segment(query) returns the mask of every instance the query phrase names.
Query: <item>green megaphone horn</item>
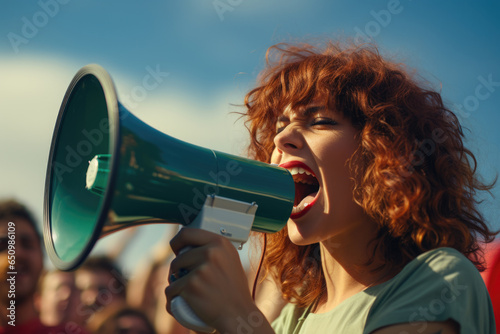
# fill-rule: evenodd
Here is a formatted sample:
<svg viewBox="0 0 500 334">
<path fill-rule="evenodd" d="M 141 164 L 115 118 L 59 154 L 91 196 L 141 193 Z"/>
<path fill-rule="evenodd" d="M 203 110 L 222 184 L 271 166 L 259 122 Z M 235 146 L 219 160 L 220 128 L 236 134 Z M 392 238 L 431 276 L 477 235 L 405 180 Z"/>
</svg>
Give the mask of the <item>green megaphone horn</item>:
<svg viewBox="0 0 500 334">
<path fill-rule="evenodd" d="M 44 238 L 48 256 L 57 268 L 64 270 L 74 270 L 86 259 L 98 239 L 117 231 L 142 224 L 165 223 L 203 228 L 226 236 L 236 244 L 245 242 L 251 230 L 261 232 L 274 233 L 283 228 L 292 210 L 295 192 L 293 179 L 287 169 L 189 144 L 161 132 L 142 122 L 119 103 L 114 85 L 108 73 L 100 66 L 93 64 L 80 69 L 69 85 L 60 109 L 53 136 L 47 168 L 44 203 Z M 206 326 L 190 326 L 190 319 L 177 319 L 192 329 L 210 331 Z"/>
</svg>

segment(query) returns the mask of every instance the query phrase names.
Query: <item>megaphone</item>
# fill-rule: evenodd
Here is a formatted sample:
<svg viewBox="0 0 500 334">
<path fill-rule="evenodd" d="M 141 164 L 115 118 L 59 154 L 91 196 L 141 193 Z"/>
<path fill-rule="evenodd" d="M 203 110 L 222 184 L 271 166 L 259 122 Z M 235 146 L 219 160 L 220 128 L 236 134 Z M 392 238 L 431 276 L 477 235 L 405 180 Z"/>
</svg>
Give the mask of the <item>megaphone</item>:
<svg viewBox="0 0 500 334">
<path fill-rule="evenodd" d="M 190 144 L 167 135 L 144 123 L 127 110 L 118 100 L 112 79 L 102 67 L 92 64 L 80 69 L 71 82 L 64 97 L 58 116 L 52 140 L 47 169 L 44 199 L 44 240 L 48 256 L 59 270 L 72 270 L 78 267 L 88 256 L 98 239 L 117 231 L 142 224 L 165 223 L 204 228 L 228 237 L 236 244 L 245 242 L 251 230 L 260 232 L 273 233 L 282 229 L 291 213 L 295 192 L 293 178 L 287 170 L 264 163 Z"/>
</svg>

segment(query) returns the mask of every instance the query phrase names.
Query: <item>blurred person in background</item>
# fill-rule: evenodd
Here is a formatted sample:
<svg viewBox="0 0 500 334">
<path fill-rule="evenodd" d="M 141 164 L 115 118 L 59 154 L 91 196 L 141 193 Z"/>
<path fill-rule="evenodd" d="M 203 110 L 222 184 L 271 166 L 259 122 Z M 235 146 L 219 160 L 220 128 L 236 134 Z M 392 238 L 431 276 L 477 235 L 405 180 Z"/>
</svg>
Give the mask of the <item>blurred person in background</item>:
<svg viewBox="0 0 500 334">
<path fill-rule="evenodd" d="M 167 227 L 164 235 L 152 250 L 149 259 L 144 259 L 136 268 L 128 281 L 127 290 L 127 301 L 129 305 L 144 312 L 152 322 L 158 334 L 186 334 L 191 332 L 176 321 L 171 315 L 165 312 L 165 308 L 166 298 L 163 292 L 168 282 L 167 278 L 171 260 L 173 259 L 173 253 L 170 247 L 169 242 L 178 229 Z"/>
<path fill-rule="evenodd" d="M 157 333 L 152 323 L 143 311 L 132 307 L 122 307 L 110 312 L 106 312 L 105 319 L 96 330 L 93 334 L 157 334 Z"/>
<path fill-rule="evenodd" d="M 91 332 L 95 331 L 102 321 L 102 311 L 109 309 L 116 309 L 126 305 L 126 291 L 127 281 L 119 268 L 113 259 L 105 255 L 90 256 L 75 272 L 75 283 L 76 287 L 80 292 L 80 298 L 81 302 L 76 311 L 78 315 L 83 317 L 86 321 L 86 326 Z"/>
<path fill-rule="evenodd" d="M 76 311 L 81 304 L 80 297 L 80 291 L 76 288 L 75 281 L 75 273 L 58 270 L 52 270 L 44 273 L 41 278 L 39 284 L 39 291 L 37 301 L 37 305 L 42 323 L 48 326 L 55 326 L 65 322 L 73 322 L 83 326 L 84 324 L 84 317 Z"/>
<path fill-rule="evenodd" d="M 9 199 L 0 201 L 0 279 L 2 283 L 0 287 L 0 334 L 20 334 L 35 333 L 39 334 L 60 333 L 68 333 L 81 334 L 86 332 L 74 322 L 61 323 L 56 326 L 45 325 L 41 321 L 35 305 L 35 298 L 39 279 L 43 269 L 43 255 L 40 235 L 38 231 L 36 222 L 31 213 L 25 206 L 16 200 Z"/>
</svg>

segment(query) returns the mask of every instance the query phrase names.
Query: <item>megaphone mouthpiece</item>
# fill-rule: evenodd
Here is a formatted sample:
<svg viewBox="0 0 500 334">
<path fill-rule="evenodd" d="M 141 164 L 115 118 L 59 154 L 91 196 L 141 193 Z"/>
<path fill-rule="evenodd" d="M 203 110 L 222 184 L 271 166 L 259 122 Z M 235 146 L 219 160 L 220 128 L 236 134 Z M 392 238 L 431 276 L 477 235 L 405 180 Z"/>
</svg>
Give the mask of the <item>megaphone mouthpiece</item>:
<svg viewBox="0 0 500 334">
<path fill-rule="evenodd" d="M 86 189 L 98 195 L 103 195 L 108 181 L 110 159 L 111 155 L 107 154 L 101 154 L 99 155 L 95 155 L 93 159 L 89 161 L 89 165 L 86 174 Z"/>
</svg>

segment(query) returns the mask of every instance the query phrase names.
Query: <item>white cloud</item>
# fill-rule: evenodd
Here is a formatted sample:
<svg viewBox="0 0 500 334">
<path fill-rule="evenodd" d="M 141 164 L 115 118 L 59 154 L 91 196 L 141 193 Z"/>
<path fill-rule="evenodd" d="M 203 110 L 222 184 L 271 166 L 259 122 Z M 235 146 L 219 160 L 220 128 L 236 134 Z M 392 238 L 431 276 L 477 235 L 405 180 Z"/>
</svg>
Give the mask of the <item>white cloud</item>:
<svg viewBox="0 0 500 334">
<path fill-rule="evenodd" d="M 248 135 L 238 115 L 231 112 L 242 110 L 237 107 L 232 107 L 230 103 L 241 103 L 243 97 L 235 96 L 235 91 L 230 89 L 224 90 L 218 95 L 209 100 L 201 100 L 195 91 L 168 91 L 159 87 L 158 89 L 150 92 L 143 101 L 127 103 L 127 99 L 120 100 L 129 111 L 149 125 L 171 136 L 193 144 L 233 154 L 239 154 L 243 151 Z M 133 87 L 129 83 L 122 85 L 115 81 L 119 96 L 132 96 Z"/>
<path fill-rule="evenodd" d="M 2 127 L 0 133 L 1 150 L 0 181 L 2 185 L 0 192 L 0 197 L 14 196 L 28 203 L 37 214 L 41 214 L 44 178 L 51 137 L 59 107 L 74 70 L 70 63 L 60 59 L 38 58 L 4 58 L 0 60 L 0 72 L 2 76 L 0 83 L 0 90 L 2 94 L 0 101 L 0 109 L 2 113 Z"/>
</svg>

